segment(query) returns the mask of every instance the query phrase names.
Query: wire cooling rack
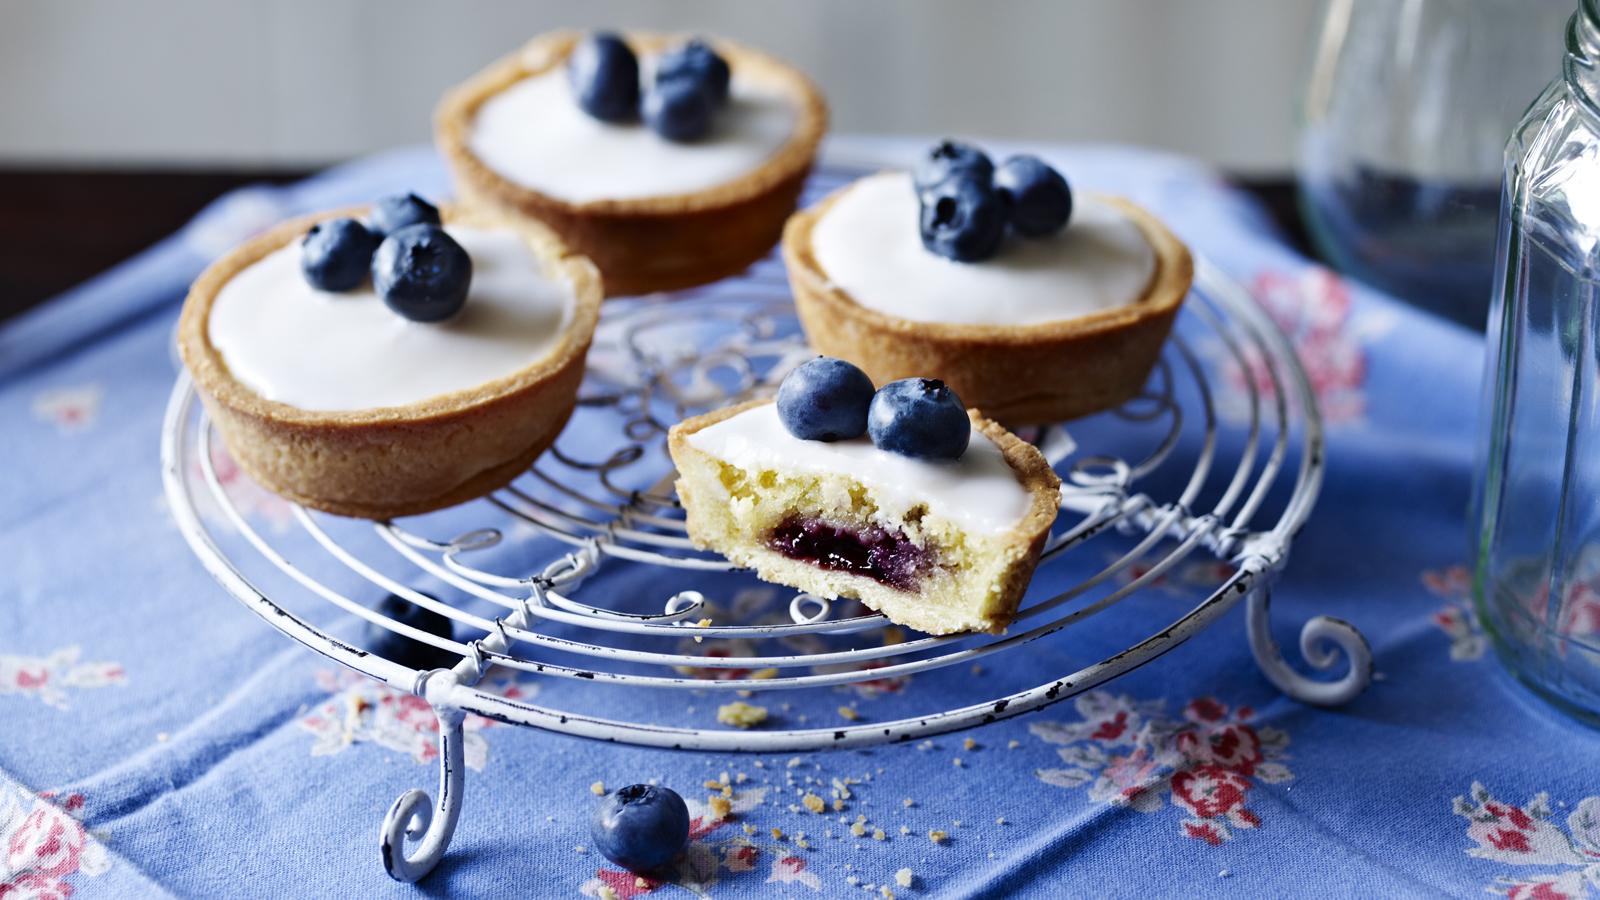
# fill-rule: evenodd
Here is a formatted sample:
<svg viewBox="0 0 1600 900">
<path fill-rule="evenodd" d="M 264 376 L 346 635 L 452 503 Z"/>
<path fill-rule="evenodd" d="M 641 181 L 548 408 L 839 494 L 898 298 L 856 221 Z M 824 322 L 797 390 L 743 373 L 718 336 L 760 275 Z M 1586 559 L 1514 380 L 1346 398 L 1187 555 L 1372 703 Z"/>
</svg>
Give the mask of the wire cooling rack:
<svg viewBox="0 0 1600 900">
<path fill-rule="evenodd" d="M 186 376 L 178 378 L 166 413 L 162 446 L 166 492 L 181 531 L 202 563 L 227 591 L 276 629 L 332 660 L 427 700 L 438 716 L 441 772 L 437 798 L 409 790 L 391 806 L 380 833 L 383 864 L 393 878 L 412 882 L 432 870 L 450 841 L 462 810 L 464 717 L 470 714 L 582 737 L 662 747 L 723 751 L 795 751 L 906 740 L 975 726 L 1035 710 L 1097 686 L 1174 648 L 1245 599 L 1249 644 L 1266 677 L 1288 695 L 1308 703 L 1339 704 L 1361 693 L 1371 678 L 1371 654 L 1359 631 L 1339 619 L 1315 616 L 1300 631 L 1301 654 L 1313 668 L 1345 670 L 1334 680 L 1313 679 L 1289 666 L 1269 632 L 1269 583 L 1316 500 L 1323 471 L 1323 436 L 1314 393 L 1287 339 L 1245 292 L 1202 259 L 1194 288 L 1145 394 L 1104 417 L 1119 436 L 1113 450 L 1078 443 L 1101 428 L 1050 426 L 1029 433 L 1063 476 L 1061 518 L 1043 553 L 1035 587 L 1070 559 L 1085 573 L 1053 591 L 1031 592 L 1007 634 L 883 638 L 890 623 L 853 602 L 792 594 L 777 620 L 705 622 L 711 604 L 703 593 L 674 584 L 732 571 L 729 562 L 693 548 L 686 536 L 664 449 L 665 430 L 682 417 L 770 389 L 781 372 L 807 356 L 780 267 L 769 259 L 737 279 L 680 296 L 608 302 L 577 415 L 560 442 L 513 485 L 463 507 L 402 521 L 358 523 L 293 507 L 287 529 L 261 528 L 240 502 L 238 480 L 218 474 L 223 452 Z M 737 731 L 607 718 L 603 692 L 643 688 L 728 692 L 798 691 L 884 679 L 979 661 L 1075 628 L 1164 579 L 1192 557 L 1215 562 L 1197 604 L 1106 657 L 1033 686 L 998 695 L 949 696 L 948 706 L 900 719 L 834 727 Z M 355 617 L 459 656 L 453 668 L 419 671 L 361 649 L 333 632 L 355 634 Z M 585 709 L 559 709 L 493 693 L 482 682 L 494 667 L 584 683 Z M 416 630 L 371 609 L 375 589 L 450 617 L 455 640 Z M 595 576 L 620 570 L 647 573 L 646 590 L 610 591 Z M 742 655 L 718 655 L 709 649 L 734 640 L 757 648 Z M 420 579 L 447 587 L 424 593 L 408 585 Z M 1236 430 L 1217 427 L 1224 412 L 1239 421 Z"/>
</svg>

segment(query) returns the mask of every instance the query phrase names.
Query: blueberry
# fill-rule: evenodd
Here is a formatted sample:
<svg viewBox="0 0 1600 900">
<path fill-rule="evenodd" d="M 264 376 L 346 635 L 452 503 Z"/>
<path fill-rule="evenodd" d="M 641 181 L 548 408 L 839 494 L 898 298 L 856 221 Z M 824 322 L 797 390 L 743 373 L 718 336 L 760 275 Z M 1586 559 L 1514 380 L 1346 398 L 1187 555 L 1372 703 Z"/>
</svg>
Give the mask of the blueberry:
<svg viewBox="0 0 1600 900">
<path fill-rule="evenodd" d="M 667 788 L 649 784 L 634 784 L 612 792 L 601 799 L 591 818 L 591 836 L 597 849 L 612 862 L 634 872 L 647 872 L 661 868 L 682 851 L 688 840 L 690 817 L 685 803 L 677 793 Z"/>
<path fill-rule="evenodd" d="M 427 224 L 417 224 L 400 229 L 383 240 L 373 257 L 371 265 L 374 285 L 387 306 L 407 319 L 425 322 L 441 321 L 455 315 L 466 302 L 472 274 L 472 262 L 466 251 L 439 226 Z"/>
<path fill-rule="evenodd" d="M 379 200 L 373 207 L 368 217 L 368 227 L 381 238 L 402 228 L 416 224 L 442 224 L 438 209 L 413 193 L 386 196 Z"/>
<path fill-rule="evenodd" d="M 870 378 L 859 368 L 844 360 L 820 356 L 802 364 L 790 372 L 780 385 L 776 402 L 778 414 L 786 429 L 800 439 L 832 442 L 858 437 L 866 433 L 868 408 L 873 398 L 874 388 Z"/>
<path fill-rule="evenodd" d="M 656 84 L 671 80 L 687 79 L 696 84 L 707 93 L 714 106 L 722 106 L 728 101 L 731 77 L 730 69 L 726 61 L 701 39 L 693 39 L 677 49 L 662 54 L 658 61 L 655 76 Z"/>
<path fill-rule="evenodd" d="M 970 421 L 959 398 L 945 383 L 937 379 L 909 378 L 892 382 L 879 389 L 871 401 L 868 423 L 872 442 L 880 449 L 915 458 L 952 460 L 960 458 L 968 446 L 971 430 Z"/>
<path fill-rule="evenodd" d="M 918 161 L 913 170 L 913 181 L 919 191 L 942 183 L 957 174 L 968 174 L 986 186 L 992 179 L 995 165 L 983 151 L 972 145 L 946 139 L 935 145 Z"/>
<path fill-rule="evenodd" d="M 450 651 L 404 636 L 379 625 L 369 622 L 366 626 L 364 645 L 368 651 L 394 662 L 420 670 L 451 667 L 461 658 Z M 453 639 L 452 621 L 447 617 L 392 594 L 385 597 L 375 608 L 376 612 L 398 622 L 440 637 Z"/>
<path fill-rule="evenodd" d="M 634 120 L 638 114 L 640 95 L 640 78 L 638 61 L 633 51 L 619 35 L 611 32 L 596 32 L 579 42 L 568 58 L 568 76 L 579 106 L 592 117 L 609 122 L 625 122 Z"/>
<path fill-rule="evenodd" d="M 986 183 L 964 174 L 957 174 L 941 183 L 919 192 L 921 240 L 930 252 L 961 262 L 976 262 L 992 257 L 999 249 L 1004 236 L 1009 213 L 1009 197 Z"/>
<path fill-rule="evenodd" d="M 691 142 L 704 136 L 710 131 L 714 109 L 712 100 L 706 91 L 694 80 L 681 78 L 657 83 L 645 96 L 642 111 L 646 123 L 662 137 L 675 142 Z"/>
<path fill-rule="evenodd" d="M 1038 157 L 1023 155 L 1008 158 L 995 173 L 994 182 L 996 188 L 1011 199 L 1010 224 L 1019 234 L 1029 237 L 1041 237 L 1057 232 L 1067 224 L 1072 210 L 1072 194 L 1064 177 Z"/>
<path fill-rule="evenodd" d="M 325 291 L 347 291 L 359 286 L 367 277 L 369 266 L 380 239 L 355 219 L 340 218 L 319 222 L 311 227 L 301 242 L 301 268 L 305 278 L 312 286 Z"/>
</svg>

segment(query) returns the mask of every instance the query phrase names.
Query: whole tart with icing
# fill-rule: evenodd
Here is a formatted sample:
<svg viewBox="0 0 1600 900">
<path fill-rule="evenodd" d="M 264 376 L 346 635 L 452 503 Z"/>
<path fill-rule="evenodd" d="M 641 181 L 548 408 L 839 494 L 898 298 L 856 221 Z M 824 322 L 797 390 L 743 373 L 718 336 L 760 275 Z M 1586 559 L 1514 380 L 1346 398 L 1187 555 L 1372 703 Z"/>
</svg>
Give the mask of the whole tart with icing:
<svg viewBox="0 0 1600 900">
<path fill-rule="evenodd" d="M 542 35 L 446 94 L 435 113 L 435 137 L 462 200 L 545 222 L 601 269 L 609 297 L 687 288 L 736 274 L 767 253 L 780 239 L 785 219 L 793 211 L 826 128 L 828 111 L 820 92 L 801 72 L 763 53 L 722 39 L 710 42 L 732 70 L 729 98 L 708 136 L 696 141 L 674 144 L 638 122 L 614 124 L 587 116 L 574 99 L 565 64 L 585 34 L 566 30 Z M 637 54 L 646 79 L 659 55 L 685 42 L 686 36 L 628 31 L 623 37 Z"/>
<path fill-rule="evenodd" d="M 864 436 L 828 442 L 801 439 L 787 431 L 773 402 L 756 400 L 682 421 L 669 431 L 669 450 L 679 472 L 677 490 L 692 540 L 771 581 L 824 597 L 853 597 L 897 623 L 934 635 L 972 631 L 1002 632 L 1013 618 L 1058 511 L 1060 481 L 1037 449 L 971 409 L 967 413 L 972 431 L 967 449 L 957 461 L 916 459 L 880 449 Z"/>
<path fill-rule="evenodd" d="M 918 238 L 918 195 L 908 172 L 884 172 L 860 179 L 791 218 L 784 233 L 783 253 L 801 322 L 812 345 L 822 352 L 855 362 L 878 383 L 924 373 L 942 378 L 969 404 L 992 418 L 1013 425 L 1060 421 L 1113 407 L 1139 394 L 1194 277 L 1188 249 L 1152 215 L 1122 198 L 1079 193 L 1070 223 L 1057 234 L 1030 240 L 1009 240 L 991 259 L 963 263 L 931 253 Z"/>
<path fill-rule="evenodd" d="M 446 208 L 441 226 L 469 255 L 473 272 L 465 304 L 453 318 L 435 323 L 412 321 L 387 308 L 370 282 L 339 294 L 313 288 L 301 274 L 301 242 L 313 225 L 365 212 L 342 210 L 289 221 L 247 242 L 211 265 L 190 288 L 179 323 L 178 348 L 209 414 L 238 465 L 264 486 L 297 503 L 336 514 L 377 519 L 427 512 L 466 501 L 509 483 L 553 442 L 574 408 L 602 297 L 600 275 L 588 260 L 571 252 L 548 228 L 486 212 Z"/>
</svg>

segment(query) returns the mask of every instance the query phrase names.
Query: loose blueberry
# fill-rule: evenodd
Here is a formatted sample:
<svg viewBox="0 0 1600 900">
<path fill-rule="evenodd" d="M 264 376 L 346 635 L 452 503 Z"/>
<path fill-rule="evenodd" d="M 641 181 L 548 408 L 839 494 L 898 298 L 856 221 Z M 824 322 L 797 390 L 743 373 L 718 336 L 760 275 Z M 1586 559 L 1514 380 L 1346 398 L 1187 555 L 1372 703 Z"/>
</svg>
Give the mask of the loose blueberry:
<svg viewBox="0 0 1600 900">
<path fill-rule="evenodd" d="M 657 83 L 645 96 L 642 109 L 645 122 L 662 137 L 675 142 L 691 142 L 704 136 L 710 131 L 714 109 L 712 99 L 696 80 L 682 78 Z"/>
<path fill-rule="evenodd" d="M 353 289 L 365 281 L 372 258 L 380 239 L 355 219 L 339 218 L 320 222 L 312 226 L 301 242 L 301 268 L 305 278 L 312 286 L 325 291 L 345 291 Z"/>
<path fill-rule="evenodd" d="M 608 794 L 601 799 L 591 819 L 591 836 L 595 845 L 606 858 L 630 871 L 647 872 L 661 868 L 680 853 L 687 843 L 690 823 L 688 808 L 680 796 L 668 788 L 646 784 L 634 784 Z"/>
<path fill-rule="evenodd" d="M 955 174 L 967 174 L 986 186 L 994 176 L 994 164 L 983 151 L 972 145 L 947 139 L 935 145 L 918 161 L 913 170 L 913 181 L 919 191 L 941 184 Z"/>
<path fill-rule="evenodd" d="M 381 238 L 402 228 L 416 224 L 442 224 L 438 209 L 413 193 L 386 196 L 379 200 L 373 207 L 368 219 L 368 227 Z"/>
<path fill-rule="evenodd" d="M 655 76 L 656 83 L 686 78 L 695 83 L 708 94 L 714 106 L 721 106 L 728 102 L 731 74 L 728 63 L 701 39 L 693 39 L 681 47 L 662 54 L 658 61 Z"/>
<path fill-rule="evenodd" d="M 1009 158 L 997 170 L 994 177 L 995 188 L 1010 197 L 1010 224 L 1019 234 L 1029 237 L 1042 237 L 1057 232 L 1066 225 L 1071 215 L 1073 198 L 1066 180 L 1056 170 L 1035 156 L 1022 155 Z"/>
<path fill-rule="evenodd" d="M 970 421 L 960 400 L 949 387 L 938 379 L 910 378 L 892 382 L 879 389 L 872 400 L 869 411 L 869 432 L 874 445 L 880 449 L 915 458 L 943 460 L 959 459 L 968 446 L 971 430 Z"/>
<path fill-rule="evenodd" d="M 958 174 L 941 183 L 919 192 L 920 216 L 919 226 L 922 242 L 929 251 L 956 261 L 975 262 L 990 258 L 998 251 L 1004 236 L 1009 213 L 1009 197 L 974 177 Z"/>
<path fill-rule="evenodd" d="M 634 120 L 638 114 L 640 93 L 638 60 L 633 51 L 619 35 L 609 32 L 596 32 L 578 43 L 569 56 L 568 76 L 579 106 L 592 117 L 609 122 L 625 122 Z"/>
<path fill-rule="evenodd" d="M 435 225 L 419 224 L 400 229 L 383 240 L 371 260 L 373 283 L 386 305 L 404 317 L 415 321 L 432 322 L 442 321 L 459 312 L 466 300 L 472 276 L 472 262 L 466 251 L 441 228 Z"/>
<path fill-rule="evenodd" d="M 858 437 L 866 433 L 868 408 L 873 398 L 874 387 L 869 377 L 859 368 L 844 360 L 819 356 L 800 365 L 786 376 L 780 386 L 776 401 L 779 417 L 788 431 L 800 439 L 832 442 Z"/>
<path fill-rule="evenodd" d="M 420 670 L 450 667 L 460 660 L 454 653 L 397 633 L 379 625 L 370 622 L 366 624 L 364 647 L 370 652 L 394 662 Z M 440 637 L 453 639 L 452 621 L 447 617 L 392 594 L 384 598 L 374 610 L 380 614 L 400 623 Z"/>
</svg>

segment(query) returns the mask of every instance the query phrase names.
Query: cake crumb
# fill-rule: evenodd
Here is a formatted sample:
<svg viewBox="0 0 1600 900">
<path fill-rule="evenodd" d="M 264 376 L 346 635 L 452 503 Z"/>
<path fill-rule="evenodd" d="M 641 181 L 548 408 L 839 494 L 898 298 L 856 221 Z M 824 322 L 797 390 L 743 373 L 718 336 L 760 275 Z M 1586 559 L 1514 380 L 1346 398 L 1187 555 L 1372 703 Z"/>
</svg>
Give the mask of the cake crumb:
<svg viewBox="0 0 1600 900">
<path fill-rule="evenodd" d="M 1005 825 L 1007 821 L 1004 817 L 998 817 L 995 821 L 995 825 Z"/>
<path fill-rule="evenodd" d="M 859 712 L 852 707 L 840 705 L 837 711 L 842 718 L 853 721 L 859 719 Z"/>
<path fill-rule="evenodd" d="M 855 886 L 860 884 L 860 880 L 859 877 L 852 874 L 852 875 L 847 876 L 846 880 L 850 885 Z"/>
<path fill-rule="evenodd" d="M 619 895 L 608 885 L 601 885 L 596 895 L 602 900 L 619 900 Z"/>
<path fill-rule="evenodd" d="M 703 782 L 703 787 L 709 790 L 721 790 L 725 782 L 717 779 L 708 779 Z"/>
<path fill-rule="evenodd" d="M 802 799 L 802 804 L 810 811 L 815 814 L 821 814 L 825 812 L 826 808 L 825 800 L 814 793 L 807 792 Z"/>
<path fill-rule="evenodd" d="M 1232 873 L 1229 869 L 1225 868 L 1218 872 L 1218 878 L 1226 878 L 1230 877 Z"/>
<path fill-rule="evenodd" d="M 747 781 L 749 776 L 745 772 L 740 772 L 735 774 L 734 783 L 738 784 L 742 784 Z"/>
<path fill-rule="evenodd" d="M 895 874 L 895 881 L 897 885 L 903 888 L 909 888 L 913 886 L 914 880 L 914 872 L 908 867 L 899 869 Z"/>
<path fill-rule="evenodd" d="M 977 746 L 977 742 L 971 737 L 964 738 L 963 745 L 964 749 L 970 751 L 974 750 Z"/>
<path fill-rule="evenodd" d="M 773 667 L 769 667 L 750 672 L 749 677 L 753 679 L 766 680 L 777 678 L 779 670 Z"/>
<path fill-rule="evenodd" d="M 1014 739 L 1008 740 L 1007 749 L 1017 749 L 1020 745 L 1020 741 Z"/>
<path fill-rule="evenodd" d="M 958 767 L 963 767 L 963 761 L 961 757 L 953 757 L 952 762 L 953 766 Z"/>
<path fill-rule="evenodd" d="M 842 811 L 845 805 L 842 798 L 834 798 L 832 805 L 833 811 Z"/>
<path fill-rule="evenodd" d="M 895 894 L 889 886 L 884 885 L 879 888 L 880 895 L 887 900 L 895 900 Z"/>
<path fill-rule="evenodd" d="M 860 821 L 851 824 L 850 831 L 853 836 L 860 837 L 866 834 L 866 826 Z"/>
<path fill-rule="evenodd" d="M 758 829 L 754 825 L 746 823 L 743 827 L 745 834 L 752 836 L 756 834 Z"/>
<path fill-rule="evenodd" d="M 720 723 L 746 729 L 759 725 L 767 719 L 768 711 L 765 707 L 753 705 L 739 701 L 724 705 L 718 708 L 717 719 Z"/>
<path fill-rule="evenodd" d="M 591 793 L 597 796 L 601 796 L 605 795 L 606 791 L 603 781 L 597 781 L 591 784 L 590 789 Z"/>
<path fill-rule="evenodd" d="M 882 842 L 887 839 L 887 834 L 882 828 L 874 828 L 872 835 L 873 840 Z"/>
<path fill-rule="evenodd" d="M 928 837 L 930 841 L 936 844 L 943 844 L 948 838 L 948 833 L 942 830 L 935 829 L 928 832 Z"/>
<path fill-rule="evenodd" d="M 708 798 L 707 804 L 714 820 L 725 820 L 731 813 L 731 804 L 729 800 L 721 796 L 714 795 Z"/>
<path fill-rule="evenodd" d="M 906 825 L 902 825 L 900 828 L 900 833 L 903 835 L 909 835 L 912 833 L 910 827 Z"/>
<path fill-rule="evenodd" d="M 648 890 L 651 888 L 651 882 L 643 876 L 636 876 L 634 886 L 639 889 Z"/>
<path fill-rule="evenodd" d="M 770 834 L 774 840 L 784 840 L 784 833 L 781 828 L 775 826 L 771 828 Z"/>
<path fill-rule="evenodd" d="M 908 808 L 915 806 L 915 801 L 911 798 L 907 797 L 902 800 L 903 807 Z"/>
</svg>

